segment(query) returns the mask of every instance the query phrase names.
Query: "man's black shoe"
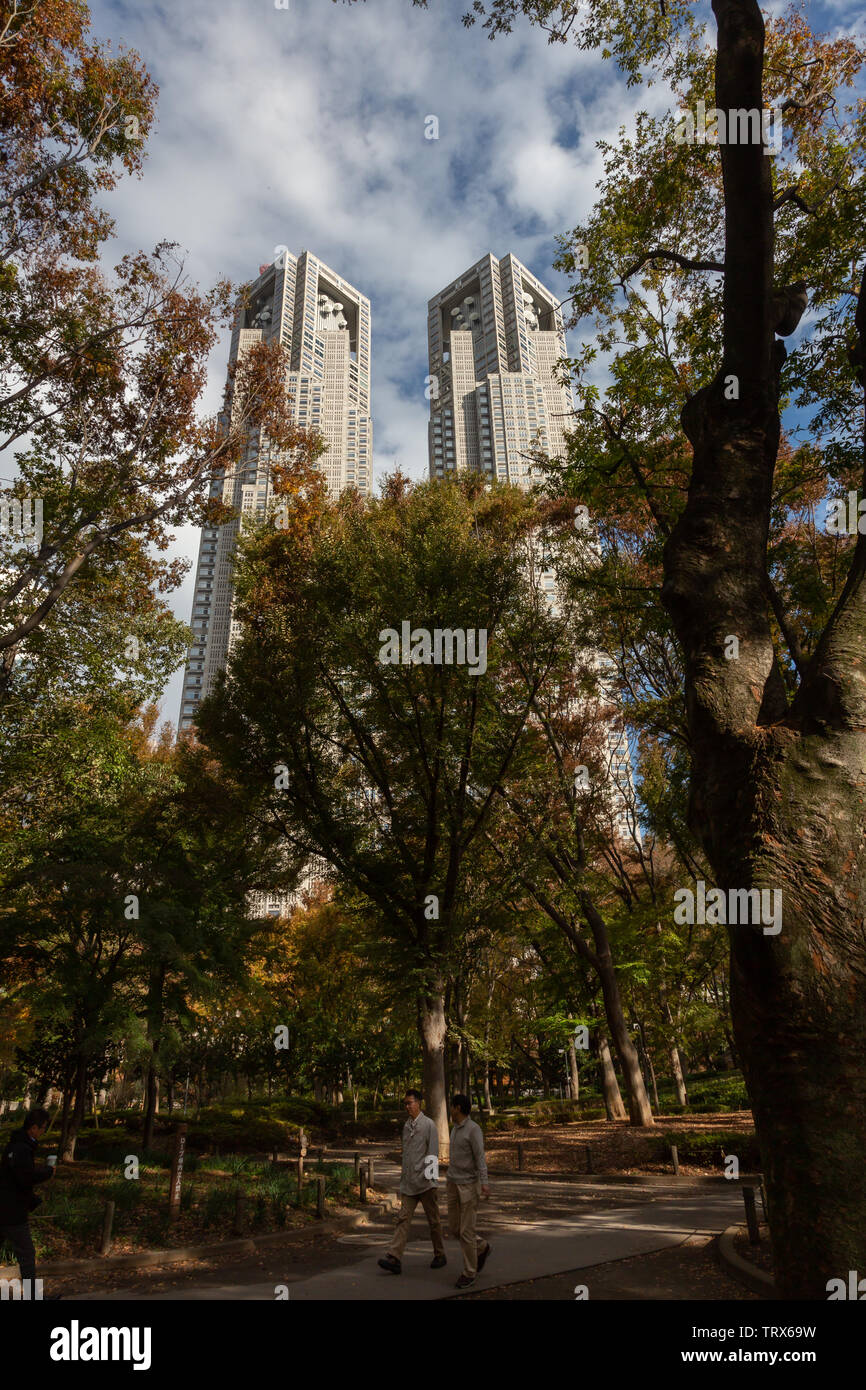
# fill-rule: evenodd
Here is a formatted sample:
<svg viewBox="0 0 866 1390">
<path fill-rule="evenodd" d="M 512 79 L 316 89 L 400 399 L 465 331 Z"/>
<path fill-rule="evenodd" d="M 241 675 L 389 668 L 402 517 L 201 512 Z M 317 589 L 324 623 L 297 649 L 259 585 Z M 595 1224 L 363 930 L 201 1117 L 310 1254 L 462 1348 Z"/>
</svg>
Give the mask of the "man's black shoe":
<svg viewBox="0 0 866 1390">
<path fill-rule="evenodd" d="M 391 1255 L 388 1255 L 378 1260 L 378 1265 L 390 1273 L 398 1275 L 402 1273 L 402 1269 L 401 1262 Z"/>
<path fill-rule="evenodd" d="M 430 1268 L 433 1269 L 438 1269 L 444 1267 L 447 1263 L 447 1259 L 445 1255 L 438 1255 L 431 1261 Z"/>
<path fill-rule="evenodd" d="M 464 1289 L 472 1285 L 475 1281 L 475 1276 L 470 1276 L 464 1273 L 457 1279 L 455 1287 L 459 1289 Z"/>
<path fill-rule="evenodd" d="M 491 1247 L 488 1241 L 483 1251 L 477 1256 L 477 1270 L 479 1274 L 484 1266 L 491 1251 Z"/>
</svg>

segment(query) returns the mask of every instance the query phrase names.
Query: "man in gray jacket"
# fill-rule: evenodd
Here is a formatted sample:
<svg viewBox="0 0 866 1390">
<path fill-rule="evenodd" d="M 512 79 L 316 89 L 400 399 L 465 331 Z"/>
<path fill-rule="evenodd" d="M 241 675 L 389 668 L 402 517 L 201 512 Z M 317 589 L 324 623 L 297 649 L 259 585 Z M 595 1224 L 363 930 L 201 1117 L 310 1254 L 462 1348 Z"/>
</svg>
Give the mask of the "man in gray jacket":
<svg viewBox="0 0 866 1390">
<path fill-rule="evenodd" d="M 393 1239 L 386 1256 L 378 1260 L 378 1265 L 394 1275 L 402 1272 L 401 1258 L 408 1238 L 409 1229 L 417 1204 L 421 1202 L 428 1222 L 434 1253 L 431 1268 L 438 1269 L 446 1264 L 442 1226 L 438 1206 L 438 1133 L 435 1123 L 421 1111 L 421 1093 L 411 1088 L 403 1099 L 408 1116 L 403 1129 L 401 1186 L 401 1208 Z"/>
<path fill-rule="evenodd" d="M 488 1173 L 484 1151 L 483 1135 L 479 1126 L 469 1118 L 471 1103 L 464 1094 L 455 1094 L 451 1100 L 453 1126 L 450 1137 L 450 1151 L 446 1185 L 450 1234 L 460 1240 L 465 1268 L 455 1284 L 458 1290 L 470 1286 L 488 1258 L 491 1248 L 486 1239 L 476 1234 L 476 1221 L 479 1195 L 489 1197 Z"/>
</svg>

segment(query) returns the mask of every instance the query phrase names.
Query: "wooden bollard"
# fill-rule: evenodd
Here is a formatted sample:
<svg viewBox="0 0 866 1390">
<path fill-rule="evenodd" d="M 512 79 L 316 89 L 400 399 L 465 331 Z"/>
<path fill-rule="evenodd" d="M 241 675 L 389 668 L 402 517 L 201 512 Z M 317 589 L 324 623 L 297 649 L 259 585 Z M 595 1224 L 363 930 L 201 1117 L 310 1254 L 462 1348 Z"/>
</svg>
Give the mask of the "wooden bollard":
<svg viewBox="0 0 866 1390">
<path fill-rule="evenodd" d="M 525 1162 L 524 1143 L 519 1140 L 517 1144 L 518 1158 L 518 1171 L 523 1171 L 525 1167 Z"/>
<path fill-rule="evenodd" d="M 354 1170 L 355 1180 L 358 1182 L 360 1170 L 360 1154 L 356 1152 L 354 1155 Z"/>
<path fill-rule="evenodd" d="M 374 1174 L 374 1161 L 373 1157 L 369 1157 L 367 1165 L 367 1179 L 368 1185 L 371 1189 L 375 1187 Z"/>
<path fill-rule="evenodd" d="M 303 1197 L 304 1165 L 304 1160 L 303 1153 L 299 1153 L 297 1160 L 297 1207 L 302 1207 Z"/>
<path fill-rule="evenodd" d="M 587 1143 L 585 1144 L 586 1166 L 586 1170 L 588 1174 L 592 1174 L 593 1171 L 591 1144 Z"/>
<path fill-rule="evenodd" d="M 241 1187 L 239 1185 L 235 1193 L 235 1206 L 234 1233 L 239 1236 L 245 1234 L 246 1220 L 246 1197 Z"/>
<path fill-rule="evenodd" d="M 760 1238 L 756 1206 L 755 1187 L 743 1186 L 743 1194 L 750 1244 L 759 1244 Z"/>
<path fill-rule="evenodd" d="M 100 1252 L 100 1256 L 107 1256 L 110 1251 L 112 1243 L 112 1231 L 115 1208 L 115 1202 L 107 1199 L 105 1207 Z"/>
<path fill-rule="evenodd" d="M 367 1174 L 366 1167 L 362 1165 L 360 1169 L 359 1178 L 359 1193 L 360 1201 L 363 1205 L 367 1203 Z"/>
<path fill-rule="evenodd" d="M 670 1145 L 670 1150 L 675 1177 L 679 1175 L 679 1167 L 678 1152 L 677 1145 Z"/>
<path fill-rule="evenodd" d="M 323 1219 L 325 1215 L 325 1187 L 326 1179 L 324 1174 L 318 1174 L 316 1178 L 317 1186 L 317 1199 L 316 1214 L 318 1219 Z"/>
</svg>

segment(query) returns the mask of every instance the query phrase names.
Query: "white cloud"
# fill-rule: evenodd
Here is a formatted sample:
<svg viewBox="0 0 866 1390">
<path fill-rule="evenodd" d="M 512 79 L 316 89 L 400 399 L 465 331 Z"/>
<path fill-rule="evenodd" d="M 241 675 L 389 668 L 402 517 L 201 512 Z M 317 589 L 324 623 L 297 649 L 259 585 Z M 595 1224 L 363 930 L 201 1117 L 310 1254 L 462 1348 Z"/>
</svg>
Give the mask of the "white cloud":
<svg viewBox="0 0 866 1390">
<path fill-rule="evenodd" d="M 435 11 L 420 11 L 404 0 L 376 0 L 348 7 L 325 0 L 291 0 L 290 10 L 277 10 L 266 0 L 187 0 L 178 8 L 94 1 L 95 32 L 136 48 L 160 88 L 159 117 L 142 180 L 126 180 L 110 200 L 120 251 L 174 239 L 188 250 L 188 271 L 204 285 L 225 273 L 238 282 L 252 277 L 280 244 L 313 251 L 368 295 L 372 301 L 373 405 L 376 474 L 392 467 L 395 457 L 410 476 L 426 473 L 426 300 L 488 250 L 499 256 L 512 250 L 557 293 L 566 293 L 565 280 L 551 271 L 555 235 L 574 226 L 590 209 L 600 168 L 593 141 L 612 137 L 648 94 L 627 91 L 611 65 L 568 46 L 551 45 L 528 26 L 491 44 L 479 28 L 466 31 L 459 22 L 464 0 Z M 207 406 L 216 407 L 223 387 L 227 343 L 214 352 Z M 176 676 L 163 703 L 167 716 L 175 718 L 181 689 Z M 175 612 L 189 619 L 191 580 L 174 597 Z M 178 552 L 195 555 L 196 535 L 188 529 L 178 537 Z M 424 120 L 431 113 L 439 118 L 439 140 L 424 139 Z"/>
</svg>

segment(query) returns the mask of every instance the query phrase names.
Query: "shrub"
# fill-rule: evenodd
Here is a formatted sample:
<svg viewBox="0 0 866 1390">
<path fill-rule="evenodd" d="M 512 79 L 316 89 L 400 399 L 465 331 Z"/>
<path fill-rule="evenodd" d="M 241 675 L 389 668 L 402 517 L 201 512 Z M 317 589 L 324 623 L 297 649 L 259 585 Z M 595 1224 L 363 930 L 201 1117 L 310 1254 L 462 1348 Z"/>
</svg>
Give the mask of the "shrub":
<svg viewBox="0 0 866 1390">
<path fill-rule="evenodd" d="M 235 1195 L 233 1188 L 227 1185 L 221 1185 L 210 1190 L 205 1200 L 202 1216 L 203 1225 L 207 1228 L 215 1226 L 223 1228 L 234 1219 Z"/>
<path fill-rule="evenodd" d="M 495 1115 L 488 1117 L 484 1125 L 485 1132 L 493 1133 L 510 1130 L 515 1125 L 515 1117 L 506 1115 Z"/>
<path fill-rule="evenodd" d="M 213 1107 L 202 1111 L 199 1120 L 190 1124 L 188 1142 L 190 1147 L 199 1151 L 227 1149 L 233 1153 L 267 1152 L 274 1149 L 286 1149 L 297 1134 L 297 1126 L 281 1121 L 250 1113 L 249 1107 L 238 1107 L 230 1112 Z"/>
<path fill-rule="evenodd" d="M 723 1168 L 723 1155 L 735 1155 L 739 1160 L 740 1173 L 753 1172 L 760 1168 L 760 1155 L 756 1135 L 752 1132 L 724 1131 L 707 1132 L 682 1130 L 669 1132 L 664 1136 L 654 1136 L 652 1141 L 654 1158 L 658 1161 L 670 1161 L 670 1144 L 676 1144 L 679 1161 L 707 1167 Z"/>
<path fill-rule="evenodd" d="M 333 1115 L 331 1108 L 319 1102 L 302 1098 L 284 1098 L 263 1103 L 269 1117 L 287 1122 L 298 1128 L 303 1127 L 308 1134 L 312 1129 L 327 1127 L 332 1121 Z"/>
<path fill-rule="evenodd" d="M 117 1215 L 132 1210 L 138 1205 L 141 1193 L 141 1187 L 138 1181 L 121 1178 L 108 1183 L 103 1190 L 106 1198 L 114 1201 Z"/>
<path fill-rule="evenodd" d="M 90 1187 L 77 1188 L 67 1184 L 52 1192 L 39 1216 L 52 1217 L 51 1221 L 45 1223 L 69 1234 L 84 1237 L 91 1237 L 101 1228 L 104 1212 L 104 1196 L 97 1189 Z"/>
<path fill-rule="evenodd" d="M 682 1107 L 676 1099 L 672 1081 L 665 1079 L 659 1083 L 660 1107 L 663 1114 L 712 1113 L 745 1110 L 750 1108 L 743 1077 L 740 1071 L 697 1074 L 687 1080 L 688 1106 Z"/>
</svg>

